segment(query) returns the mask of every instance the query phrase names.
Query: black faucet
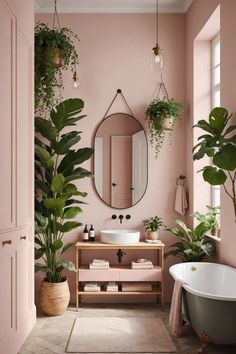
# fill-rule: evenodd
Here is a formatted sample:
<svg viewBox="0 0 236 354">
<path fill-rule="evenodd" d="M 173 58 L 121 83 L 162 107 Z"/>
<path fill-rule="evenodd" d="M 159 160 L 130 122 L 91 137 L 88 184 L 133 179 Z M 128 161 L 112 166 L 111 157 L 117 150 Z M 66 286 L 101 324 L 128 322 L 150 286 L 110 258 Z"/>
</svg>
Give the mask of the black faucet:
<svg viewBox="0 0 236 354">
<path fill-rule="evenodd" d="M 121 215 L 118 216 L 120 217 L 118 217 L 120 221 L 120 224 L 122 224 L 122 219 L 123 221 L 124 217 L 121 213 Z"/>
<path fill-rule="evenodd" d="M 125 254 L 126 256 L 126 253 L 120 249 L 117 251 L 118 263 L 122 263 L 122 259 Z"/>
</svg>

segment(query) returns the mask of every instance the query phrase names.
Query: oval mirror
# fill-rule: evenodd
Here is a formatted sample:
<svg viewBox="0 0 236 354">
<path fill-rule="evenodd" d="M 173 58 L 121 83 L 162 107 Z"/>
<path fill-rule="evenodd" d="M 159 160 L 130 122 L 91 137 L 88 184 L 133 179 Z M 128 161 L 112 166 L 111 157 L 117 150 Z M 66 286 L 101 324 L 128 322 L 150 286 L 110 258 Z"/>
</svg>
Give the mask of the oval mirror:
<svg viewBox="0 0 236 354">
<path fill-rule="evenodd" d="M 122 113 L 116 113 L 107 117 L 101 122 L 96 131 L 94 137 L 94 181 L 96 190 L 101 199 L 107 204 L 113 208 L 122 209 L 128 208 L 136 204 L 143 196 L 147 187 L 148 162 L 147 139 L 143 128 L 137 119 L 128 114 Z"/>
</svg>

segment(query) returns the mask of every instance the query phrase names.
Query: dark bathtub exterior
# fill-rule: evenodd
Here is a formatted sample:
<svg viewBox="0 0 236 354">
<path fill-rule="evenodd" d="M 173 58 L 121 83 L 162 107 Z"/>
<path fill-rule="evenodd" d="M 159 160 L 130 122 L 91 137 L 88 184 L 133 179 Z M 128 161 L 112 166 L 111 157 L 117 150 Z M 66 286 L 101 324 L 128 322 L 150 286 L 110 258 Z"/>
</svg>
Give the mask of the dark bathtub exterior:
<svg viewBox="0 0 236 354">
<path fill-rule="evenodd" d="M 236 301 L 229 301 L 219 300 L 203 297 L 189 293 L 187 290 L 183 289 L 183 307 L 185 315 L 187 319 L 190 323 L 196 333 L 203 331 L 208 335 L 215 344 L 220 344 L 224 345 L 231 344 L 236 344 Z"/>
</svg>

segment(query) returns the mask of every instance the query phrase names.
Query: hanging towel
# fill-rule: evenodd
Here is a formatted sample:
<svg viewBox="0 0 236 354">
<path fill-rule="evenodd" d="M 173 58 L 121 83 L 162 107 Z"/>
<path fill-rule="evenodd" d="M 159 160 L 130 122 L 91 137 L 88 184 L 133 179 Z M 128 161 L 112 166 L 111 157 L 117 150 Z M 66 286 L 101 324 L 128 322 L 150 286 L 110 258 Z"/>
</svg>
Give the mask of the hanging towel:
<svg viewBox="0 0 236 354">
<path fill-rule="evenodd" d="M 182 316 L 182 289 L 184 282 L 180 279 L 176 279 L 175 281 L 173 293 L 172 298 L 170 313 L 169 318 L 169 324 L 171 331 L 171 333 L 175 336 L 180 336 L 182 333 L 183 328 L 184 324 Z"/>
<path fill-rule="evenodd" d="M 175 203 L 175 210 L 180 214 L 183 216 L 185 214 L 185 210 L 188 206 L 186 195 L 184 187 L 184 185 L 178 184 L 176 188 Z"/>
</svg>

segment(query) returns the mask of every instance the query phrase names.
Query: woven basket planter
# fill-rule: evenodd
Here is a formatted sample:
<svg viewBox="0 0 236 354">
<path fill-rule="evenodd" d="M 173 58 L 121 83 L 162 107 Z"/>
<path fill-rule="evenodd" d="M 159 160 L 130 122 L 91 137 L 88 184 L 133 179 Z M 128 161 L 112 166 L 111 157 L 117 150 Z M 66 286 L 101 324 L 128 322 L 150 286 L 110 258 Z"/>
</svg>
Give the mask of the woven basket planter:
<svg viewBox="0 0 236 354">
<path fill-rule="evenodd" d="M 40 292 L 39 297 L 39 302 L 41 309 L 42 310 L 44 314 L 51 316 L 58 316 L 63 314 L 67 308 L 69 303 L 70 297 L 70 295 L 68 283 L 67 279 L 62 282 L 58 283 L 50 283 L 43 280 L 41 284 Z"/>
<path fill-rule="evenodd" d="M 148 231 L 148 237 L 146 237 L 150 240 L 157 240 L 158 238 L 158 231 Z"/>
</svg>

